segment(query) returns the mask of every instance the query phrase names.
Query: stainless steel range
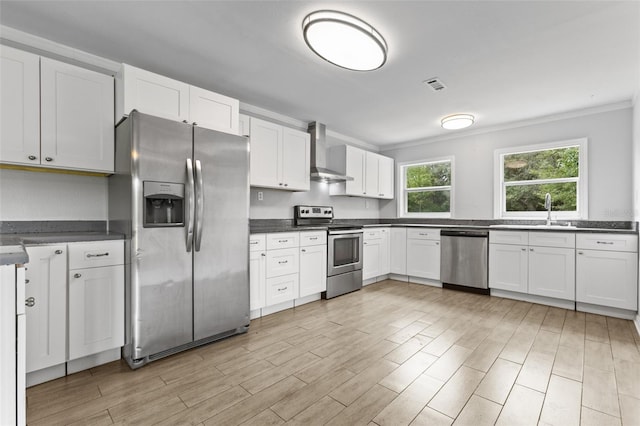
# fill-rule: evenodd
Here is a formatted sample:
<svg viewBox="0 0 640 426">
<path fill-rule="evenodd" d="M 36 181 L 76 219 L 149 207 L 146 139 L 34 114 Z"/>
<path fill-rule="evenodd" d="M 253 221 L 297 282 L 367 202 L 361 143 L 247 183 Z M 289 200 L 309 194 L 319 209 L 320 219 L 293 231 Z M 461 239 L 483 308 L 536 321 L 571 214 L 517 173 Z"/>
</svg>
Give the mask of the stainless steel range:
<svg viewBox="0 0 640 426">
<path fill-rule="evenodd" d="M 362 289 L 362 271 L 363 233 L 361 225 L 340 223 L 336 224 L 333 220 L 333 208 L 329 206 L 294 206 L 294 213 L 296 226 L 327 226 L 328 231 L 327 266 L 327 290 L 321 294 L 324 299 L 328 299 L 357 290 Z"/>
</svg>

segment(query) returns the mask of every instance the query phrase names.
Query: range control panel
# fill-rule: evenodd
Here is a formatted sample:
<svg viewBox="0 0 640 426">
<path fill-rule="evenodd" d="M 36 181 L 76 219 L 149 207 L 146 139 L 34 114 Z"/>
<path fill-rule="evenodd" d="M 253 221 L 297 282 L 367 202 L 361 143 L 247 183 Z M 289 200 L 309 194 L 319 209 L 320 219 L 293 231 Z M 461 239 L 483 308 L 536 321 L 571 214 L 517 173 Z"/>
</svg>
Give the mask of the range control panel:
<svg viewBox="0 0 640 426">
<path fill-rule="evenodd" d="M 333 207 L 329 206 L 303 206 L 299 205 L 294 207 L 294 217 L 302 219 L 311 219 L 315 218 L 332 219 L 333 217 Z"/>
</svg>

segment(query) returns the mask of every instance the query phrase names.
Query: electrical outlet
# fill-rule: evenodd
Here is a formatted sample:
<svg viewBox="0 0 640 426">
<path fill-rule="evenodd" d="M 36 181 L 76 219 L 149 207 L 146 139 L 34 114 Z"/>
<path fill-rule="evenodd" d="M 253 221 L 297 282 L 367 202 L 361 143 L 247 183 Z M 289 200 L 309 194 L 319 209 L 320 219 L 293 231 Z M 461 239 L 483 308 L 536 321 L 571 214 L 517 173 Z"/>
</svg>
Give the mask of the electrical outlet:
<svg viewBox="0 0 640 426">
<path fill-rule="evenodd" d="M 263 199 L 263 193 L 264 192 L 260 191 L 258 192 L 257 193 L 257 197 L 258 201 L 263 201 L 264 197 Z"/>
</svg>

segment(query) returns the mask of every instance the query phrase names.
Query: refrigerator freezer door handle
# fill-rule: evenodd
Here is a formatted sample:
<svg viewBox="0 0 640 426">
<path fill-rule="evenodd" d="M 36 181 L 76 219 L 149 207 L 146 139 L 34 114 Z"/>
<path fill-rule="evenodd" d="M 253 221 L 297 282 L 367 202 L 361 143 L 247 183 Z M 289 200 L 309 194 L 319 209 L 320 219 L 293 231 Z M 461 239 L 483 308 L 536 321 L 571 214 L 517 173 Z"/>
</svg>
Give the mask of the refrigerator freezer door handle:
<svg viewBox="0 0 640 426">
<path fill-rule="evenodd" d="M 186 247 L 187 252 L 191 251 L 193 243 L 194 225 L 195 203 L 195 192 L 194 177 L 192 160 L 189 158 L 187 158 L 186 163 L 186 168 L 188 192 L 188 211 L 187 224 Z"/>
<path fill-rule="evenodd" d="M 203 229 L 204 207 L 204 197 L 203 182 L 202 169 L 200 160 L 195 160 L 196 190 L 196 205 L 195 238 L 195 251 L 200 251 Z"/>
</svg>

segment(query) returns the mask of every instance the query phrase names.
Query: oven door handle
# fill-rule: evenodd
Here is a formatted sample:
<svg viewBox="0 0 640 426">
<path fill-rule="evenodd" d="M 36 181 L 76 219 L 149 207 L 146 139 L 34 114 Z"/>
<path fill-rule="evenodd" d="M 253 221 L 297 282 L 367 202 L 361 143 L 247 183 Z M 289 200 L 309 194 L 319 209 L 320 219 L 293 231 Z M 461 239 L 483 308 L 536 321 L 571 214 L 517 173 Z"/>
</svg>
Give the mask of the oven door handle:
<svg viewBox="0 0 640 426">
<path fill-rule="evenodd" d="M 348 231 L 332 231 L 329 235 L 330 238 L 338 239 L 339 238 L 356 238 L 364 236 L 362 231 L 358 232 Z"/>
</svg>

